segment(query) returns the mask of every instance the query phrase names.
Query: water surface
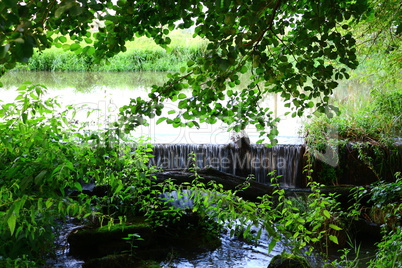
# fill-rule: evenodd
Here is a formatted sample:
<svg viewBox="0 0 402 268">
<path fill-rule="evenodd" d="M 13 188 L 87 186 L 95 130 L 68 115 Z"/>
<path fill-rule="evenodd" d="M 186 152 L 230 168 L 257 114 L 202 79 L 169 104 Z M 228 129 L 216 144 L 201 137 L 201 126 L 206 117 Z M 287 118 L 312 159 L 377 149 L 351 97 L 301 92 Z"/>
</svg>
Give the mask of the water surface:
<svg viewBox="0 0 402 268">
<path fill-rule="evenodd" d="M 34 84 L 44 84 L 48 89 L 47 97 L 57 97 L 63 105 L 73 104 L 78 105 L 85 105 L 88 107 L 80 109 L 76 118 L 82 121 L 86 120 L 100 128 L 104 127 L 105 123 L 116 120 L 119 108 L 129 103 L 130 98 L 140 97 L 146 99 L 150 88 L 154 84 L 161 85 L 167 80 L 165 72 L 106 73 L 92 72 L 10 72 L 0 79 L 4 85 L 0 90 L 0 100 L 11 103 L 17 95 L 16 89 L 25 81 L 30 81 Z M 156 124 L 156 119 L 151 119 L 149 127 L 142 127 L 136 130 L 134 136 L 141 136 L 150 137 L 152 143 L 201 143 L 224 144 L 229 142 L 230 136 L 227 131 L 228 125 L 220 123 L 212 125 L 202 123 L 200 129 L 192 128 L 174 128 L 166 123 Z M 285 116 L 286 110 L 280 97 L 273 95 L 267 95 L 262 105 L 270 107 L 281 120 L 279 127 L 279 135 L 278 139 L 280 144 L 300 144 L 303 140 L 298 136 L 303 124 L 303 119 Z M 251 126 L 245 129 L 252 142 L 256 142 L 259 138 L 257 130 Z M 166 103 L 165 104 L 166 111 L 178 109 L 176 103 Z M 99 109 L 87 120 L 86 115 L 89 108 Z"/>
</svg>

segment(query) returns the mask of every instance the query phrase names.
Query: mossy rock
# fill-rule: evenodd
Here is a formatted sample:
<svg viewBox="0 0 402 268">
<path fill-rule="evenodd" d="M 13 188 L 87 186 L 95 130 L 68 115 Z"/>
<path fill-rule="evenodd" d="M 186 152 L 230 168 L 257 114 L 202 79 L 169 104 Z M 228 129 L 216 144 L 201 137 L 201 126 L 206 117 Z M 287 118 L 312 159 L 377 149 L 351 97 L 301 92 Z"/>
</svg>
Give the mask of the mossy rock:
<svg viewBox="0 0 402 268">
<path fill-rule="evenodd" d="M 311 268 L 311 267 L 308 263 L 304 257 L 303 257 L 288 253 L 282 253 L 282 254 L 274 256 L 274 258 L 273 258 L 268 266 L 268 268 Z"/>
<path fill-rule="evenodd" d="M 134 241 L 134 246 L 145 248 L 149 247 L 155 237 L 155 232 L 149 224 L 145 223 L 144 218 L 137 218 L 124 225 L 118 224 L 110 226 L 105 226 L 98 228 L 91 228 L 76 230 L 69 235 L 67 240 L 70 245 L 70 254 L 82 259 L 95 258 L 105 256 L 111 254 L 117 254 L 130 249 L 130 245 L 123 238 L 127 237 L 130 234 L 138 234 L 143 240 Z"/>
<path fill-rule="evenodd" d="M 141 218 L 131 220 L 126 225 L 116 224 L 110 227 L 106 226 L 95 228 L 80 229 L 72 232 L 67 239 L 70 245 L 70 254 L 75 257 L 83 260 L 87 262 L 92 259 L 102 258 L 108 256 L 117 256 L 123 253 L 132 251 L 136 257 L 145 260 L 150 259 L 163 261 L 170 252 L 175 252 L 179 255 L 188 251 L 195 252 L 205 252 L 215 249 L 220 246 L 221 242 L 217 234 L 204 229 L 194 223 L 190 224 L 193 219 L 184 217 L 183 223 L 167 227 L 162 227 L 153 228 Z M 140 240 L 134 239 L 131 241 L 124 239 L 131 234 L 136 234 L 141 238 Z M 119 261 L 132 261 L 123 258 L 119 256 Z M 113 259 L 112 257 L 107 257 Z"/>
</svg>

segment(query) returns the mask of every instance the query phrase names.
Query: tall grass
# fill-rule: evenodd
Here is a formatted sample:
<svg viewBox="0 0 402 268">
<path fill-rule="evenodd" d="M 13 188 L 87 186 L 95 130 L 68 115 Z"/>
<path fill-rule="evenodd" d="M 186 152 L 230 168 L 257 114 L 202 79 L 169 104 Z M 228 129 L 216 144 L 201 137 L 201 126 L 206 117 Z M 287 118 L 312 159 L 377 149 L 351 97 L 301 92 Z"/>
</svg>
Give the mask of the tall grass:
<svg viewBox="0 0 402 268">
<path fill-rule="evenodd" d="M 17 69 L 27 69 L 33 71 L 104 71 L 111 72 L 144 71 L 177 71 L 190 60 L 194 60 L 203 55 L 206 45 L 206 41 L 199 38 L 192 38 L 190 34 L 182 32 L 173 32 L 171 35 L 172 42 L 168 52 L 154 43 L 152 39 L 142 37 L 127 43 L 127 51 L 116 55 L 100 64 L 94 64 L 94 60 L 92 56 L 84 55 L 78 55 L 73 52 L 54 47 L 43 51 L 34 53 L 27 66 L 21 66 Z"/>
<path fill-rule="evenodd" d="M 330 129 L 336 130 L 339 139 L 349 141 L 384 142 L 402 137 L 402 89 L 396 88 L 392 90 L 386 90 L 372 89 L 364 100 L 357 100 L 354 98 L 342 103 L 335 103 L 340 107 L 341 115 L 329 119 L 325 114 L 315 118 L 305 126 L 305 132 L 307 133 L 306 142 L 312 145 L 319 145 L 327 142 L 327 135 Z"/>
</svg>

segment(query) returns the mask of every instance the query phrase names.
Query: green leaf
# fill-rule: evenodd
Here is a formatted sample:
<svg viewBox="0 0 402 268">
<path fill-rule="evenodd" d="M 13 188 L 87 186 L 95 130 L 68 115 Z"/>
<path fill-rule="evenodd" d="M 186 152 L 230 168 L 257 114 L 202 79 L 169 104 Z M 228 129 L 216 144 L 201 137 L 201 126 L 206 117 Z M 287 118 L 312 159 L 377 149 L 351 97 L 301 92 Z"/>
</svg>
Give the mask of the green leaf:
<svg viewBox="0 0 402 268">
<path fill-rule="evenodd" d="M 324 210 L 323 213 L 325 217 L 329 219 L 331 216 L 329 211 L 328 210 Z"/>
<path fill-rule="evenodd" d="M 76 43 L 72 43 L 74 44 L 71 44 L 69 49 L 72 51 L 78 50 L 81 46 L 79 45 L 81 44 Z"/>
<path fill-rule="evenodd" d="M 63 43 L 67 42 L 67 38 L 65 36 L 61 36 L 57 39 L 62 43 Z"/>
<path fill-rule="evenodd" d="M 336 236 L 332 235 L 329 236 L 330 241 L 331 241 L 336 244 L 339 244 L 338 239 Z"/>
<path fill-rule="evenodd" d="M 240 70 L 241 73 L 244 74 L 248 71 L 248 68 L 244 65 L 243 65 Z"/>
<path fill-rule="evenodd" d="M 183 109 L 187 107 L 187 103 L 184 99 L 183 101 L 180 101 L 178 105 L 178 107 L 179 109 Z M 189 119 L 188 117 L 187 119 Z"/>
<path fill-rule="evenodd" d="M 174 24 L 170 24 L 168 27 L 169 30 L 172 31 L 175 29 L 175 25 Z"/>
<path fill-rule="evenodd" d="M 47 170 L 43 170 L 35 177 L 34 182 L 34 183 L 38 185 L 41 184 L 44 177 L 47 173 Z"/>
<path fill-rule="evenodd" d="M 55 17 L 58 18 L 60 18 L 62 15 L 71 5 L 70 6 L 66 5 L 60 5 L 59 9 L 58 7 L 55 13 Z"/>
<path fill-rule="evenodd" d="M 180 93 L 178 96 L 178 99 L 185 99 L 187 97 L 184 93 Z"/>
<path fill-rule="evenodd" d="M 123 189 L 123 185 L 121 182 L 117 187 L 114 192 L 114 194 L 116 194 L 122 190 Z"/>
<path fill-rule="evenodd" d="M 11 214 L 7 220 L 7 222 L 11 235 L 13 235 L 15 230 L 17 217 L 16 216 L 14 213 L 11 213 Z"/>
<path fill-rule="evenodd" d="M 27 117 L 28 117 L 27 113 L 22 113 L 21 116 L 22 116 L 22 120 L 24 124 L 27 122 Z"/>
<path fill-rule="evenodd" d="M 81 192 L 83 189 L 82 190 L 82 186 L 79 182 L 75 182 L 74 185 L 74 186 L 77 190 Z"/>
<path fill-rule="evenodd" d="M 269 253 L 273 250 L 277 243 L 277 241 L 273 238 L 272 238 L 268 246 L 268 251 Z"/>
<path fill-rule="evenodd" d="M 93 55 L 95 52 L 95 48 L 91 46 L 87 46 L 88 48 L 86 52 L 87 55 Z"/>
<path fill-rule="evenodd" d="M 289 59 L 285 56 L 282 56 L 278 59 L 282 62 L 287 62 L 288 60 Z"/>
<path fill-rule="evenodd" d="M 46 200 L 45 205 L 48 210 L 53 204 L 53 201 L 51 199 L 47 199 L 49 200 Z"/>
<path fill-rule="evenodd" d="M 285 224 L 285 228 L 286 227 L 293 223 L 293 219 L 289 219 Z"/>
<path fill-rule="evenodd" d="M 43 208 L 43 198 L 39 198 L 37 203 L 38 209 L 38 211 L 41 211 Z"/>
<path fill-rule="evenodd" d="M 70 10 L 69 12 L 71 16 L 79 16 L 84 10 L 84 8 L 80 6 L 73 6 Z"/>
<path fill-rule="evenodd" d="M 329 224 L 329 227 L 337 231 L 339 231 L 343 229 L 338 226 L 334 224 Z"/>
<path fill-rule="evenodd" d="M 167 119 L 166 117 L 163 117 L 159 118 L 156 122 L 156 124 L 160 124 L 161 123 Z"/>
<path fill-rule="evenodd" d="M 177 112 L 175 110 L 171 110 L 167 112 L 169 113 L 167 114 L 173 114 Z"/>
<path fill-rule="evenodd" d="M 67 161 L 65 164 L 66 167 L 73 171 L 75 171 L 75 169 L 73 163 L 71 161 Z"/>
</svg>

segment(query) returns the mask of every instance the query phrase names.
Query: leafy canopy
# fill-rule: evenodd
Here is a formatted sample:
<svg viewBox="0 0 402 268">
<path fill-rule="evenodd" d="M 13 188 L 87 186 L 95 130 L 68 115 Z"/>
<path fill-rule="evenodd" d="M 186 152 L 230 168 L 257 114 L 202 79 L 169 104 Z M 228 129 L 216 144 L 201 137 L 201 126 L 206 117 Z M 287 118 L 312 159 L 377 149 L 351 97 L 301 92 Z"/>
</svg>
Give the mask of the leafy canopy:
<svg viewBox="0 0 402 268">
<path fill-rule="evenodd" d="M 185 126 L 198 126 L 199 122 L 214 123 L 219 120 L 239 131 L 250 124 L 255 125 L 262 137 L 268 137 L 273 144 L 278 133 L 275 126 L 278 119 L 274 118 L 272 111 L 259 105 L 266 93 L 279 93 L 293 111 L 292 116 L 301 116 L 307 108 L 314 108 L 322 112 L 327 111 L 329 98 L 337 84 L 336 80 L 348 78 L 347 68 L 355 69 L 358 65 L 354 38 L 348 30 L 350 24 L 361 19 L 368 8 L 367 1 L 343 0 L 325 0 L 321 1 L 301 0 L 284 1 L 280 0 L 175 0 L 144 1 L 78 0 L 6 0 L 0 2 L 0 62 L 3 72 L 14 67 L 17 62 L 27 62 L 35 48 L 42 50 L 54 45 L 81 54 L 95 55 L 96 61 L 100 61 L 126 50 L 125 42 L 140 36 L 150 37 L 161 46 L 169 50 L 169 32 L 175 29 L 194 29 L 194 35 L 207 39 L 209 43 L 204 56 L 190 62 L 178 73 L 170 74 L 170 79 L 165 85 L 153 87 L 148 99 L 132 99 L 128 105 L 121 108 L 121 123 L 127 132 L 146 122 L 145 118 L 160 116 L 166 100 L 178 101 L 179 111 L 171 111 L 168 118 L 162 117 L 158 121 L 165 121 L 176 127 Z M 242 75 L 248 75 L 251 81 L 241 89 L 236 88 Z M 68 44 L 66 34 L 74 41 Z"/>
</svg>

